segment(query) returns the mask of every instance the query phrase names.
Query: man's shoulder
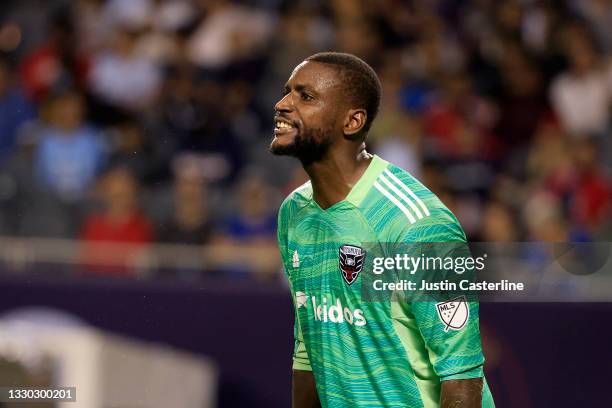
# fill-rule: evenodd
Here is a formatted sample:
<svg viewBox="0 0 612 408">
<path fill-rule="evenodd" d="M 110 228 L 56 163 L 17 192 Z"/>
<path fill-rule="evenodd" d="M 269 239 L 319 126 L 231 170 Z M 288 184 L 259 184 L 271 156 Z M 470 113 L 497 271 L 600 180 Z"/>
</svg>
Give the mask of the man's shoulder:
<svg viewBox="0 0 612 408">
<path fill-rule="evenodd" d="M 279 216 L 287 216 L 291 213 L 295 212 L 306 205 L 311 201 L 312 197 L 312 186 L 310 180 L 295 189 L 290 193 L 287 196 L 283 201 L 280 207 Z"/>
<path fill-rule="evenodd" d="M 374 228 L 380 231 L 385 231 L 393 237 L 413 235 L 417 238 L 424 238 L 430 234 L 432 229 L 454 231 L 451 235 L 464 236 L 457 220 L 441 199 L 409 172 L 389 162 L 385 169 L 381 172 L 373 183 L 373 187 L 362 204 L 362 210 L 374 225 Z"/>
<path fill-rule="evenodd" d="M 394 208 L 398 211 L 392 211 L 399 217 L 407 218 L 410 222 L 422 219 L 426 217 L 436 216 L 441 209 L 446 208 L 440 199 L 428 188 L 409 172 L 391 163 L 387 162 L 386 166 L 378 175 L 374 181 L 369 193 L 361 204 L 362 207 L 366 208 L 374 206 L 381 206 L 388 210 Z"/>
</svg>

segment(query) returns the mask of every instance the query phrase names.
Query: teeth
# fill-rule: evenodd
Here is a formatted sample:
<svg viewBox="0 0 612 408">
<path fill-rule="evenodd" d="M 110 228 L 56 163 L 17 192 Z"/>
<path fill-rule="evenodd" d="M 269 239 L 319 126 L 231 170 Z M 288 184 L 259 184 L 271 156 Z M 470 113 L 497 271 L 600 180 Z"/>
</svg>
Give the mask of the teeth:
<svg viewBox="0 0 612 408">
<path fill-rule="evenodd" d="M 293 126 L 285 122 L 279 121 L 276 122 L 276 127 L 280 129 L 287 128 L 292 128 Z"/>
</svg>

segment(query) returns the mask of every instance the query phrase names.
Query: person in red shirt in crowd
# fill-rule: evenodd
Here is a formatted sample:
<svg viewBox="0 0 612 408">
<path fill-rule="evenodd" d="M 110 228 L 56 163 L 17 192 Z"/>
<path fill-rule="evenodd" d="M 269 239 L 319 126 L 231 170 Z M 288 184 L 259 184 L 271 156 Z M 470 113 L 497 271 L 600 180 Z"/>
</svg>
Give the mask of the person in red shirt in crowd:
<svg viewBox="0 0 612 408">
<path fill-rule="evenodd" d="M 125 275 L 134 273 L 134 268 L 143 253 L 142 250 L 153 241 L 153 226 L 149 219 L 143 214 L 139 208 L 137 197 L 138 185 L 137 181 L 127 169 L 121 167 L 112 169 L 106 173 L 101 182 L 101 193 L 104 207 L 101 212 L 90 215 L 85 221 L 80 238 L 85 242 L 84 262 L 87 266 L 87 270 L 104 273 Z"/>
<path fill-rule="evenodd" d="M 589 138 L 583 138 L 573 143 L 572 150 L 577 173 L 573 191 L 572 216 L 575 222 L 585 228 L 592 233 L 594 239 L 601 239 L 599 233 L 604 228 L 609 226 L 609 221 L 612 208 L 612 191 L 611 182 L 601 165 L 601 161 L 598 157 L 598 149 L 596 140 Z"/>
<path fill-rule="evenodd" d="M 77 49 L 77 41 L 74 27 L 68 15 L 59 14 L 53 19 L 51 32 L 47 41 L 24 57 L 20 66 L 20 76 L 27 95 L 33 100 L 37 102 L 43 101 L 52 89 L 79 88 L 85 88 L 90 66 L 90 60 L 89 56 Z"/>
</svg>

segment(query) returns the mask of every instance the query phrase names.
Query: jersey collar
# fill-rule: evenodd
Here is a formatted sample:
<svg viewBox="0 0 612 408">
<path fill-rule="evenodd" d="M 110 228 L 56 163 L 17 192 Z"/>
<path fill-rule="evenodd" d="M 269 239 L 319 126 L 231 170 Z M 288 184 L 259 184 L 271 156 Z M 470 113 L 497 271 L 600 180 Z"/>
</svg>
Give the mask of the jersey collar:
<svg viewBox="0 0 612 408">
<path fill-rule="evenodd" d="M 316 203 L 313 196 L 310 197 L 311 206 L 312 205 L 321 211 L 328 213 L 348 203 L 356 207 L 359 206 L 373 185 L 377 177 L 382 173 L 389 163 L 376 155 L 374 155 L 366 170 L 344 199 L 324 210 Z"/>
<path fill-rule="evenodd" d="M 389 163 L 383 159 L 374 154 L 372 160 L 364 173 L 353 187 L 344 201 L 346 201 L 358 207 L 372 187 L 377 177 L 382 173 Z"/>
</svg>

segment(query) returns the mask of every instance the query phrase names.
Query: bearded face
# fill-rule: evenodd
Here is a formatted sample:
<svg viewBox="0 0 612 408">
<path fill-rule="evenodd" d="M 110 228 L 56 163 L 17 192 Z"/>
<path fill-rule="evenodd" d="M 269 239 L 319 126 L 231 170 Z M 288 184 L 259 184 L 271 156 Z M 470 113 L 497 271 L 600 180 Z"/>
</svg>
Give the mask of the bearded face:
<svg viewBox="0 0 612 408">
<path fill-rule="evenodd" d="M 326 154 L 332 142 L 331 129 L 325 130 L 317 128 L 304 129 L 301 133 L 296 134 L 289 143 L 278 143 L 276 136 L 271 143 L 269 149 L 272 154 L 282 156 L 282 155 L 291 156 L 297 158 L 305 165 L 319 160 Z"/>
<path fill-rule="evenodd" d="M 327 153 L 333 141 L 334 134 L 341 134 L 342 119 L 341 110 L 338 102 L 341 94 L 341 86 L 336 70 L 324 64 L 307 61 L 297 66 L 286 84 L 283 97 L 275 106 L 275 120 L 274 137 L 270 146 L 270 151 L 276 155 L 286 155 L 296 157 L 306 165 L 319 160 Z"/>
</svg>

